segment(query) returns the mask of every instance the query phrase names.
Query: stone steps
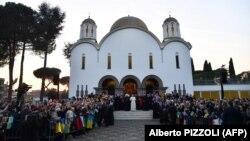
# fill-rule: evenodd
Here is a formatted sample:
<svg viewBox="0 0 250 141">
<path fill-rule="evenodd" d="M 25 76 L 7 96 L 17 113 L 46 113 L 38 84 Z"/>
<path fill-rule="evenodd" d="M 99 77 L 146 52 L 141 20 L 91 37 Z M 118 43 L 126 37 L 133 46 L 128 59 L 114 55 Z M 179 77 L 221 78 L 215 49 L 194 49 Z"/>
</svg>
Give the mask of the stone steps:
<svg viewBox="0 0 250 141">
<path fill-rule="evenodd" d="M 153 111 L 151 110 L 147 111 L 143 111 L 139 110 L 140 111 L 114 111 L 114 119 L 117 120 L 152 120 L 153 118 Z"/>
</svg>

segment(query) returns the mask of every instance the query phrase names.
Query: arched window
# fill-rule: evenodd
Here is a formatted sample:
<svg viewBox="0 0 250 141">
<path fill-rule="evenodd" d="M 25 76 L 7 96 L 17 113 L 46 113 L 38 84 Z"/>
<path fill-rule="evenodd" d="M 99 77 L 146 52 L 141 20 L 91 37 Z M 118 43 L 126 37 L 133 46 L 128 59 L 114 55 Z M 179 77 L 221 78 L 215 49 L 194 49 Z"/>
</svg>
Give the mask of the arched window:
<svg viewBox="0 0 250 141">
<path fill-rule="evenodd" d="M 172 22 L 171 24 L 172 36 L 174 36 L 174 24 Z"/>
<path fill-rule="evenodd" d="M 168 23 L 166 26 L 167 36 L 169 36 L 169 29 L 168 25 L 169 27 Z"/>
<path fill-rule="evenodd" d="M 149 54 L 149 68 L 152 69 L 153 69 L 153 56 L 151 51 Z"/>
<path fill-rule="evenodd" d="M 86 59 L 85 52 L 82 56 L 82 65 L 81 69 L 85 69 L 85 63 Z"/>
<path fill-rule="evenodd" d="M 180 68 L 179 59 L 179 55 L 177 51 L 175 58 L 176 56 L 176 68 L 179 69 Z"/>
<path fill-rule="evenodd" d="M 91 36 L 93 36 L 94 30 L 92 25 L 91 34 Z"/>
<path fill-rule="evenodd" d="M 112 54 L 108 53 L 107 62 L 107 69 L 111 69 L 111 55 Z"/>
<path fill-rule="evenodd" d="M 132 54 L 130 52 L 128 55 L 128 69 L 132 69 Z"/>
<path fill-rule="evenodd" d="M 179 30 L 178 28 L 178 24 L 176 24 L 176 30 L 177 34 Z"/>
<path fill-rule="evenodd" d="M 87 24 L 86 31 L 86 37 L 88 37 L 88 26 Z"/>
</svg>

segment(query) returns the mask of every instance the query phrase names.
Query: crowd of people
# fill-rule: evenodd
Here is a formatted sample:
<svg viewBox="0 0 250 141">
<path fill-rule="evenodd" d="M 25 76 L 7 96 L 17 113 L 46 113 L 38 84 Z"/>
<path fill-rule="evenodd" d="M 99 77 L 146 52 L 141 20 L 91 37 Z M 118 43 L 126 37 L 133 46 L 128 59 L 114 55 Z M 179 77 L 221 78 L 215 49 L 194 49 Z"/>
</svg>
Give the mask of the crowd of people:
<svg viewBox="0 0 250 141">
<path fill-rule="evenodd" d="M 120 110 L 131 111 L 140 110 L 153 110 L 152 118 L 158 118 L 161 124 L 174 125 L 178 124 L 181 125 L 221 125 L 234 124 L 238 125 L 241 124 L 250 125 L 250 99 L 231 99 L 229 100 L 225 99 L 219 100 L 205 99 L 201 98 L 197 99 L 189 95 L 169 94 L 161 94 L 157 92 L 153 94 L 148 94 L 140 96 L 139 95 L 119 94 L 113 96 L 103 93 L 99 95 L 89 95 L 83 98 L 73 98 L 65 100 L 52 100 L 36 103 L 26 103 L 24 106 L 20 107 L 14 102 L 9 102 L 2 100 L 0 102 L 0 130 L 1 128 L 0 138 L 1 140 L 1 133 L 9 131 L 14 128 L 22 128 L 21 137 L 26 140 L 31 140 L 35 138 L 47 136 L 51 129 L 54 129 L 56 134 L 63 134 L 75 136 L 86 133 L 94 127 L 114 125 L 114 121 L 113 110 Z"/>
<path fill-rule="evenodd" d="M 170 124 L 194 125 L 238 125 L 242 124 L 246 125 L 250 125 L 250 99 L 224 99 L 220 100 L 206 99 L 202 98 L 196 99 L 190 96 L 181 96 L 177 94 L 173 94 L 171 95 L 166 95 L 160 98 L 157 102 L 158 107 L 161 109 L 156 112 L 159 112 L 160 118 L 161 123 Z M 157 93 L 155 97 L 160 97 Z"/>
<path fill-rule="evenodd" d="M 126 93 L 127 94 L 116 94 L 114 97 L 114 109 L 118 111 L 119 110 L 130 111 L 130 110 L 134 111 L 135 110 L 143 110 L 147 111 L 148 110 L 152 110 L 152 98 L 153 98 L 151 94 L 148 94 L 144 96 L 135 96 L 135 94 L 130 95 Z M 132 109 L 131 108 L 132 106 Z"/>
<path fill-rule="evenodd" d="M 232 124 L 236 125 L 241 124 L 250 125 L 250 99 L 224 99 L 220 100 L 206 99 L 202 98 L 196 99 L 192 96 L 188 95 L 180 95 L 176 93 L 168 94 L 160 94 L 158 91 L 153 94 L 147 94 L 143 96 L 135 96 L 136 110 L 153 110 L 153 118 L 159 118 L 162 124 L 172 124 L 191 125 L 189 124 L 196 125 L 221 125 Z M 120 94 L 115 96 L 114 101 L 114 106 L 115 110 L 123 110 L 127 111 L 131 110 L 131 97 L 127 94 Z"/>
<path fill-rule="evenodd" d="M 25 140 L 38 140 L 38 138 L 45 138 L 52 135 L 51 133 L 55 133 L 55 135 L 61 135 L 63 134 L 75 136 L 83 134 L 95 127 L 104 126 L 114 125 L 113 107 L 113 103 L 112 96 L 105 94 L 99 95 L 90 95 L 86 97 L 77 99 L 73 98 L 68 100 L 63 100 L 59 101 L 55 100 L 45 101 L 42 103 L 27 103 L 21 108 L 17 106 L 15 102 L 10 103 L 5 101 L 0 101 L 0 126 L 1 132 L 5 132 L 5 135 L 13 129 L 21 129 L 21 133 L 17 133 L 20 135 L 13 135 L 19 137 Z M 53 132 L 50 130 L 54 130 Z"/>
</svg>

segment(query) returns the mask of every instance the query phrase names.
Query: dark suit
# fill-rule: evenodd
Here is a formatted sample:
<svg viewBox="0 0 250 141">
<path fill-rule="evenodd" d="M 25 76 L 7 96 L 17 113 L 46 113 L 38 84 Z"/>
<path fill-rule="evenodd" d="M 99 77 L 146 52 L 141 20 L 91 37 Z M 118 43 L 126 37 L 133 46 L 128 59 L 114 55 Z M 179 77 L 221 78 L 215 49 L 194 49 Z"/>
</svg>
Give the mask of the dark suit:
<svg viewBox="0 0 250 141">
<path fill-rule="evenodd" d="M 232 106 L 231 106 L 227 108 L 226 108 L 223 115 L 223 123 L 221 124 L 228 125 L 237 125 L 242 124 L 242 120 L 243 120 L 242 116 L 239 110 L 236 108 Z"/>
</svg>

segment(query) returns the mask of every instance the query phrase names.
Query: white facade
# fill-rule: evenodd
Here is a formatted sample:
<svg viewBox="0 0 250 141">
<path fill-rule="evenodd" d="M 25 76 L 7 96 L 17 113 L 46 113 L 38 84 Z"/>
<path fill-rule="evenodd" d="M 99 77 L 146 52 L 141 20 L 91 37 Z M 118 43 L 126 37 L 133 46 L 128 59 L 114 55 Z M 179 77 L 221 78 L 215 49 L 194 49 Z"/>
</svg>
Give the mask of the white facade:
<svg viewBox="0 0 250 141">
<path fill-rule="evenodd" d="M 128 16 L 118 19 L 113 25 L 109 33 L 98 43 L 96 41 L 96 32 L 97 27 L 94 21 L 90 19 L 84 20 L 81 26 L 80 39 L 72 46 L 70 62 L 71 66 L 70 75 L 70 88 L 69 93 L 70 97 L 83 93 L 99 93 L 103 91 L 114 94 L 124 92 L 142 94 L 158 91 L 170 93 L 176 91 L 185 94 L 193 94 L 193 83 L 191 65 L 191 58 L 190 53 L 191 45 L 180 37 L 180 33 L 179 24 L 177 20 L 171 17 L 167 18 L 164 22 L 163 27 L 163 37 L 164 41 L 162 42 L 152 33 L 147 28 L 144 22 L 135 17 Z M 173 33 L 167 33 L 166 26 L 170 23 L 174 25 Z M 86 25 L 93 30 L 90 38 L 85 34 L 90 31 L 86 29 Z"/>
</svg>

